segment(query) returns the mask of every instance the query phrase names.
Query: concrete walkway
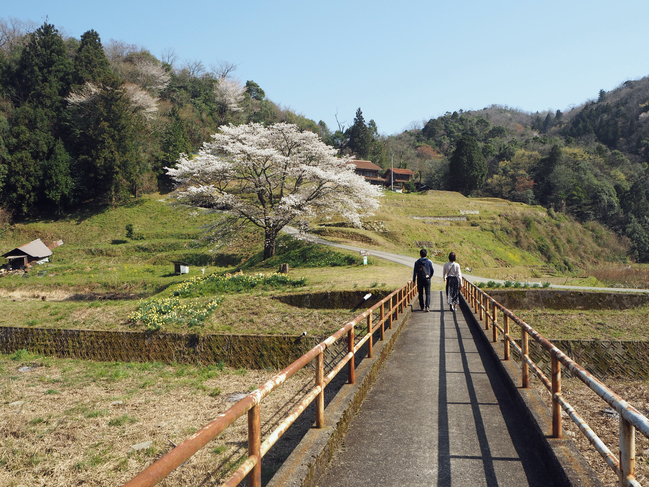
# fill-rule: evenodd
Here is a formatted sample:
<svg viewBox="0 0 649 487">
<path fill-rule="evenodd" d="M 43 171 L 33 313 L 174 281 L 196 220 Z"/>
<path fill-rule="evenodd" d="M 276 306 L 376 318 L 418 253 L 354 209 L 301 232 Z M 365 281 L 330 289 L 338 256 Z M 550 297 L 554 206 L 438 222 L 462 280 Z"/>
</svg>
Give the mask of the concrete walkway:
<svg viewBox="0 0 649 487">
<path fill-rule="evenodd" d="M 521 486 L 526 485 L 547 487 L 553 485 L 509 393 L 502 384 L 493 360 L 476 329 L 476 340 L 460 309 L 455 314 L 443 305 L 443 292 L 433 292 L 430 313 L 414 311 L 361 408 L 361 412 L 353 419 L 341 450 L 337 453 L 330 467 L 318 483 L 319 487 L 349 486 Z"/>
<path fill-rule="evenodd" d="M 414 256 L 406 256 L 398 254 L 348 245 L 336 243 L 317 237 L 312 240 L 319 244 L 349 250 L 354 252 L 367 251 L 373 256 L 413 268 L 415 261 L 419 258 L 418 254 Z M 579 290 L 588 291 L 611 292 L 649 293 L 649 289 L 595 287 L 564 285 L 554 284 L 549 287 L 553 289 L 570 290 Z M 493 281 L 502 285 L 505 281 L 501 280 L 481 277 L 463 272 L 463 277 L 473 283 Z M 433 263 L 434 271 L 434 280 L 441 281 L 443 273 L 443 265 L 435 263 Z M 300 233 L 295 227 L 285 226 L 282 231 L 290 235 L 296 236 Z"/>
</svg>

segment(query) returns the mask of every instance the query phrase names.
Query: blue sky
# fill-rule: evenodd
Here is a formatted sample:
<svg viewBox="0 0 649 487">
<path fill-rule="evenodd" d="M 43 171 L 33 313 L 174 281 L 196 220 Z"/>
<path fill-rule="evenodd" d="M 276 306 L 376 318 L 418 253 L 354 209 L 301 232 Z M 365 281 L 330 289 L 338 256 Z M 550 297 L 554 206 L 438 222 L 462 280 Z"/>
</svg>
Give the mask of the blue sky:
<svg viewBox="0 0 649 487">
<path fill-rule="evenodd" d="M 609 91 L 627 80 L 649 76 L 649 38 L 646 21 L 649 17 L 649 3 L 645 0 L 590 1 L 552 0 L 541 2 L 513 0 L 489 2 L 473 0 L 330 1 L 317 3 L 304 1 L 196 0 L 190 2 L 141 0 L 101 2 L 74 0 L 0 0 L 0 17 L 43 23 L 46 19 L 68 35 L 79 38 L 86 30 L 95 29 L 106 44 L 110 38 L 143 47 L 159 58 L 166 49 L 173 48 L 180 62 L 199 60 L 207 67 L 224 61 L 238 65 L 234 75 L 242 81 L 255 80 L 275 103 L 335 129 L 338 122 L 349 127 L 359 106 L 366 121 L 374 119 L 381 134 L 394 134 L 450 111 L 480 109 L 495 103 L 528 111 L 565 110 L 597 97 L 600 88 Z"/>
</svg>

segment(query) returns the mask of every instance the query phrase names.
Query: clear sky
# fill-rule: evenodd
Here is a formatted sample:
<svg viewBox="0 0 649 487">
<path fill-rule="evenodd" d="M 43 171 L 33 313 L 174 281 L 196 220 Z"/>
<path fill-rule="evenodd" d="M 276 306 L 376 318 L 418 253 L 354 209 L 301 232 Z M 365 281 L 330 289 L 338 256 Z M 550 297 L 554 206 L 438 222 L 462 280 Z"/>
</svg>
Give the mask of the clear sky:
<svg viewBox="0 0 649 487">
<path fill-rule="evenodd" d="M 496 103 L 527 111 L 564 110 L 597 97 L 600 89 L 610 91 L 627 80 L 649 76 L 648 0 L 551 0 L 541 1 L 519 0 L 394 0 L 332 0 L 320 3 L 303 0 L 195 0 L 191 1 L 143 0 L 92 2 L 85 0 L 0 0 L 0 17 L 43 23 L 46 19 L 66 34 L 78 38 L 90 28 L 98 32 L 104 44 L 113 39 L 146 48 L 159 59 L 166 49 L 173 49 L 180 62 L 200 60 L 207 67 L 224 61 L 238 65 L 234 75 L 242 81 L 255 80 L 272 101 L 318 122 L 322 119 L 332 129 L 338 128 L 336 119 L 346 127 L 352 124 L 357 108 L 361 108 L 366 122 L 373 118 L 381 134 L 394 134 L 450 111 L 480 109 Z"/>
</svg>

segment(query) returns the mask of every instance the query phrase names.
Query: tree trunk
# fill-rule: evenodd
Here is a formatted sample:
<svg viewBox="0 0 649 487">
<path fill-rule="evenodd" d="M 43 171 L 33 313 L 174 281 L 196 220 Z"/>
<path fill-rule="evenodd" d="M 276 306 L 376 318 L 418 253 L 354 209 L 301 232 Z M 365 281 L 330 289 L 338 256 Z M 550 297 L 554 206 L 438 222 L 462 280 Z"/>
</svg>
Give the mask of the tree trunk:
<svg viewBox="0 0 649 487">
<path fill-rule="evenodd" d="M 265 230 L 264 249 L 264 253 L 263 260 L 273 257 L 275 254 L 275 247 L 276 239 L 278 231 L 273 228 L 266 228 Z"/>
</svg>

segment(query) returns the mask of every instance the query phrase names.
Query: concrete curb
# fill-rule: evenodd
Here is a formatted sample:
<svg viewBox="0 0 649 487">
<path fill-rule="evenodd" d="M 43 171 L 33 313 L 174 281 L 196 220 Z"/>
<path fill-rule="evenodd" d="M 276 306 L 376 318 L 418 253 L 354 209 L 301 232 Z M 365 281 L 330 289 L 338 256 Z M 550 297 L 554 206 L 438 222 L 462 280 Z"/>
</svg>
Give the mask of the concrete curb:
<svg viewBox="0 0 649 487">
<path fill-rule="evenodd" d="M 489 349 L 493 352 L 495 361 L 499 364 L 506 386 L 517 403 L 539 446 L 538 451 L 549 472 L 554 478 L 555 486 L 603 487 L 603 483 L 591 468 L 579 451 L 573 441 L 565 436 L 561 439 L 551 438 L 552 424 L 552 412 L 543 401 L 536 390 L 532 388 L 526 389 L 520 387 L 521 379 L 521 370 L 516 361 L 512 359 L 507 361 L 503 360 L 502 339 L 495 344 L 492 341 L 491 330 L 486 331 L 463 296 L 462 305 L 465 317 L 480 331 L 485 343 L 490 345 Z M 498 349 L 493 345 L 499 345 Z"/>
<path fill-rule="evenodd" d="M 405 311 L 397 321 L 393 322 L 392 330 L 385 329 L 385 340 L 375 342 L 373 349 L 374 359 L 364 358 L 356 368 L 356 382 L 352 385 L 346 384 L 330 402 L 325 411 L 325 427 L 321 429 L 311 428 L 288 458 L 268 483 L 267 487 L 314 487 L 343 441 L 351 420 L 358 411 L 402 329 L 412 310 L 412 304 L 406 306 Z M 339 374 L 345 374 L 344 370 Z"/>
</svg>

